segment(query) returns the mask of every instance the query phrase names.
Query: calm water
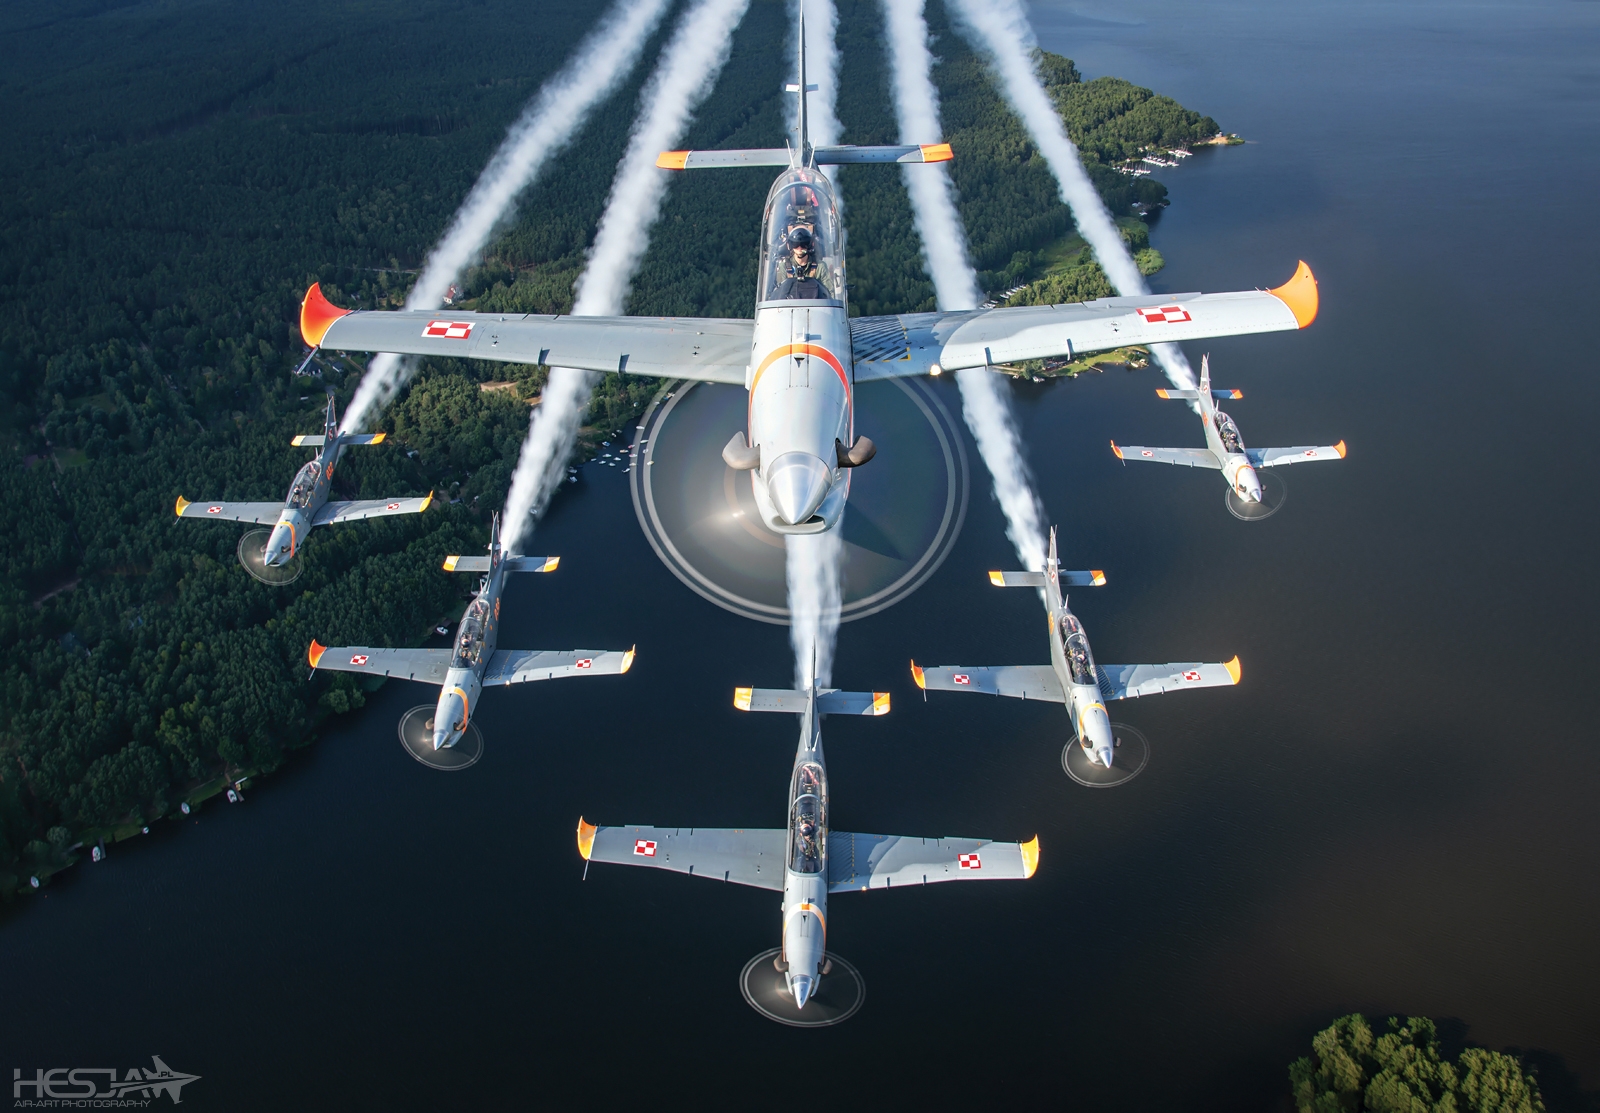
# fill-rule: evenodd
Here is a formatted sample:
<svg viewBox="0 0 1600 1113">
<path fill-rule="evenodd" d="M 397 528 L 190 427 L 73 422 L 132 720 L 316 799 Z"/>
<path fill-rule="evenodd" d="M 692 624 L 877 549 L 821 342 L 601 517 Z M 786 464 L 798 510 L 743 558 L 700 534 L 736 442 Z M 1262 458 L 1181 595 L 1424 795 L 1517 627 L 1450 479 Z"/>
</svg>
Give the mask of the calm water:
<svg viewBox="0 0 1600 1113">
<path fill-rule="evenodd" d="M 1349 442 L 1345 463 L 1290 471 L 1288 507 L 1261 525 L 1233 521 L 1213 475 L 1117 465 L 1105 442 L 1198 444 L 1188 411 L 1154 400 L 1152 372 L 1019 390 L 1032 463 L 1072 564 L 1107 568 L 1111 586 L 1074 599 L 1105 661 L 1242 657 L 1240 688 L 1117 707 L 1152 740 L 1151 767 L 1127 789 L 1090 792 L 1060 773 L 1064 718 L 1036 704 L 915 696 L 905 662 L 1041 661 L 1044 628 L 1027 593 L 995 593 L 982 573 L 1011 563 L 998 512 L 979 488 L 953 556 L 910 602 L 844 629 L 835 678 L 895 691 L 893 715 L 828 724 L 836 825 L 878 832 L 1042 837 L 1041 872 L 1028 885 L 952 886 L 838 899 L 829 941 L 866 975 L 867 1005 L 843 1028 L 800 1034 L 759 1020 L 737 993 L 741 963 L 778 939 L 777 896 L 641 871 L 582 869 L 571 839 L 575 821 L 779 825 L 795 726 L 732 710 L 732 686 L 788 682 L 786 631 L 736 619 L 691 594 L 658 563 L 636 525 L 623 474 L 598 468 L 546 521 L 540 547 L 565 556 L 558 579 L 531 577 L 512 588 L 504 645 L 639 645 L 632 675 L 490 693 L 480 713 L 488 754 L 470 773 L 435 775 L 402 754 L 394 723 L 433 690 L 397 684 L 237 808 L 220 805 L 65 878 L 3 927 L 8 1005 L 0 1040 L 13 1066 L 136 1065 L 153 1053 L 202 1079 L 183 1094 L 194 1109 L 501 1108 L 581 1099 L 585 1108 L 654 1106 L 1035 1107 L 1148 1110 L 1277 1109 L 1287 1063 L 1330 1018 L 1352 1009 L 1448 1017 L 1457 1038 L 1540 1051 L 1549 1088 L 1600 1088 L 1600 756 L 1595 719 L 1594 447 L 1595 361 L 1600 4 L 1154 4 L 1036 7 L 1040 39 L 1093 75 L 1113 73 L 1170 93 L 1253 141 L 1164 172 L 1174 203 L 1155 229 L 1165 290 L 1221 289 L 1281 282 L 1303 256 L 1322 279 L 1323 315 L 1309 332 L 1211 344 L 1218 383 L 1246 391 L 1230 408 L 1252 445 Z"/>
</svg>

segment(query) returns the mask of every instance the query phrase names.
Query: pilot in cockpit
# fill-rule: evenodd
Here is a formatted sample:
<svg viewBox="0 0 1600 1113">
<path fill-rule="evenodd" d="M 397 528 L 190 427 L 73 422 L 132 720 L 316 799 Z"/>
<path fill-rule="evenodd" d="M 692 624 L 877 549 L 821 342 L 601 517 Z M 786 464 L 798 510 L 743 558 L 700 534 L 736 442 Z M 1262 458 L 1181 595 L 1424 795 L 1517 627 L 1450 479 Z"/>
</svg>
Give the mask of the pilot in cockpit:
<svg viewBox="0 0 1600 1113">
<path fill-rule="evenodd" d="M 816 259 L 816 246 L 813 232 L 802 224 L 788 232 L 785 239 L 789 255 L 788 263 L 779 262 L 781 280 L 774 294 L 776 299 L 823 299 L 831 296 L 821 278 Z"/>
</svg>

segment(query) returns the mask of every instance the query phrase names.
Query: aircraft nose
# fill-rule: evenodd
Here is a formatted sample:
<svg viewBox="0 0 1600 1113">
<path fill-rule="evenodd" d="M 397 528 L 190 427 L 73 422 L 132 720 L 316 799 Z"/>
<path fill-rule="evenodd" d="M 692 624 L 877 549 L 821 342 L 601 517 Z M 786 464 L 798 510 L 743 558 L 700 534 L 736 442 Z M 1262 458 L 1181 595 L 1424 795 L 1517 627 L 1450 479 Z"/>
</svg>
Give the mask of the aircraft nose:
<svg viewBox="0 0 1600 1113">
<path fill-rule="evenodd" d="M 1107 747 L 1096 751 L 1096 755 L 1104 766 L 1109 769 L 1113 766 L 1114 752 L 1112 748 Z"/>
<path fill-rule="evenodd" d="M 463 707 L 459 697 L 453 694 L 441 701 L 435 712 L 433 736 L 433 745 L 435 750 L 453 745 L 454 741 L 453 737 L 455 725 L 463 719 Z"/>
<path fill-rule="evenodd" d="M 786 523 L 793 525 L 806 521 L 814 514 L 827 494 L 831 483 L 831 472 L 823 460 L 811 454 L 797 451 L 781 454 L 767 469 L 767 487 L 776 509 Z"/>
<path fill-rule="evenodd" d="M 797 1004 L 797 1008 L 803 1009 L 813 990 L 813 979 L 806 975 L 798 975 L 792 979 L 791 988 Z"/>
</svg>

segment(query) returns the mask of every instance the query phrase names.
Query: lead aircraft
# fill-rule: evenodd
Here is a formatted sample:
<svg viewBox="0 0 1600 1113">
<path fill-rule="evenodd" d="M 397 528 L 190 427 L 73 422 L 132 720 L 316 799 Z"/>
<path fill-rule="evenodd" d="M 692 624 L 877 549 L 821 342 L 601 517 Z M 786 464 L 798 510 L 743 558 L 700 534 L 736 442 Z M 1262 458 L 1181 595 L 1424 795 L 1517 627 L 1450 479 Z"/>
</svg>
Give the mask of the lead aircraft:
<svg viewBox="0 0 1600 1113">
<path fill-rule="evenodd" d="M 442 566 L 446 572 L 483 572 L 477 593 L 461 618 L 452 648 L 325 647 L 313 639 L 307 655 L 311 668 L 409 679 L 441 686 L 433 721 L 433 749 L 455 746 L 462 738 L 484 687 L 576 676 L 592 676 L 627 673 L 636 651 L 551 650 L 496 650 L 502 596 L 506 573 L 556 571 L 560 557 L 508 556 L 499 542 L 500 515 L 493 517 L 488 557 L 448 556 Z"/>
<path fill-rule="evenodd" d="M 387 434 L 340 434 L 334 397 L 328 396 L 324 435 L 297 435 L 291 442 L 294 447 L 311 446 L 321 449 L 298 473 L 282 503 L 222 502 L 191 502 L 179 495 L 175 510 L 179 518 L 223 520 L 273 525 L 263 555 L 266 566 L 277 567 L 288 563 L 298 551 L 300 544 L 313 527 L 381 516 L 424 512 L 434 496 L 348 501 L 328 501 L 333 473 L 345 447 L 355 445 L 382 444 Z"/>
<path fill-rule="evenodd" d="M 786 829 L 713 829 L 690 827 L 597 826 L 579 818 L 577 844 L 584 860 L 646 866 L 782 892 L 782 946 L 777 961 L 798 1008 L 803 1009 L 826 969 L 825 940 L 829 893 L 967 880 L 1026 879 L 1038 868 L 1038 839 L 1019 844 L 976 839 L 889 836 L 830 831 L 828 824 L 828 788 L 820 731 L 824 714 L 883 715 L 890 710 L 890 694 L 822 689 L 813 684 L 809 691 L 736 688 L 734 702 L 739 710 L 798 713 L 801 717 L 799 744 L 792 769 Z"/>
<path fill-rule="evenodd" d="M 1110 444 L 1114 453 L 1122 461 L 1139 460 L 1219 470 L 1234 495 L 1245 504 L 1261 503 L 1262 487 L 1257 469 L 1312 461 L 1342 459 L 1348 454 L 1343 439 L 1333 446 L 1302 446 L 1283 448 L 1247 449 L 1235 422 L 1215 405 L 1217 399 L 1242 399 L 1242 391 L 1212 389 L 1208 355 L 1203 357 L 1199 388 L 1195 390 L 1157 389 L 1157 395 L 1164 399 L 1181 399 L 1195 402 L 1205 430 L 1206 448 L 1159 448 Z"/>
<path fill-rule="evenodd" d="M 1042 588 L 1050 629 L 1051 665 L 982 667 L 948 666 L 921 668 L 911 661 L 913 679 L 921 689 L 976 692 L 1066 704 L 1077 741 L 1094 762 L 1108 769 L 1113 765 L 1115 741 L 1105 702 L 1189 689 L 1238 684 L 1241 673 L 1238 657 L 1221 664 L 1191 662 L 1156 665 L 1096 665 L 1083 627 L 1068 605 L 1061 586 L 1104 586 L 1103 571 L 1061 571 L 1057 554 L 1056 533 L 1052 527 L 1044 572 L 989 572 L 994 586 Z"/>
<path fill-rule="evenodd" d="M 854 387 L 862 381 L 929 374 L 1049 357 L 1068 357 L 1130 345 L 1296 329 L 1310 325 L 1319 307 L 1316 280 L 1303 261 L 1287 284 L 1271 290 L 1110 297 L 1085 303 L 849 318 L 843 232 L 832 184 L 820 167 L 857 164 L 943 162 L 953 158 L 949 145 L 813 147 L 808 136 L 806 67 L 802 26 L 797 83 L 786 87 L 800 98 L 793 144 L 780 149 L 671 151 L 660 154 L 657 165 L 668 170 L 762 166 L 783 166 L 766 199 L 754 319 L 587 317 L 462 312 L 350 311 L 332 305 L 313 284 L 301 307 L 301 334 L 313 348 L 472 358 L 743 385 L 749 394 L 747 429 L 733 434 L 722 453 L 730 468 L 749 471 L 763 524 L 784 535 L 822 532 L 838 525 L 846 505 L 852 469 L 871 460 L 876 448 L 855 432 Z"/>
</svg>

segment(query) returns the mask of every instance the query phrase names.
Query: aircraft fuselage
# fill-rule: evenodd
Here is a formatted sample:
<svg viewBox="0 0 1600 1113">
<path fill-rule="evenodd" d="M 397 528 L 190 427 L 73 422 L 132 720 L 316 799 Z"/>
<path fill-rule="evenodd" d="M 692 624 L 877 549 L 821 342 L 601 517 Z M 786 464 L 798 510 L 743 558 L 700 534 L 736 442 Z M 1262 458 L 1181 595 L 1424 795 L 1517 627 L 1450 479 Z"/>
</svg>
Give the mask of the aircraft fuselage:
<svg viewBox="0 0 1600 1113">
<path fill-rule="evenodd" d="M 802 1008 L 820 980 L 825 948 L 828 884 L 827 837 L 827 780 L 820 736 L 820 724 L 813 700 L 804 715 L 789 796 L 787 856 L 782 914 L 782 956 L 788 989 Z"/>
<path fill-rule="evenodd" d="M 504 581 L 504 555 L 497 538 L 490 545 L 490 569 L 482 578 L 478 592 L 466 609 L 454 635 L 451 665 L 442 684 L 433 720 L 433 738 L 435 750 L 456 745 L 464 734 L 471 716 L 475 712 L 483 686 L 482 678 L 497 645 L 501 598 Z"/>
</svg>

